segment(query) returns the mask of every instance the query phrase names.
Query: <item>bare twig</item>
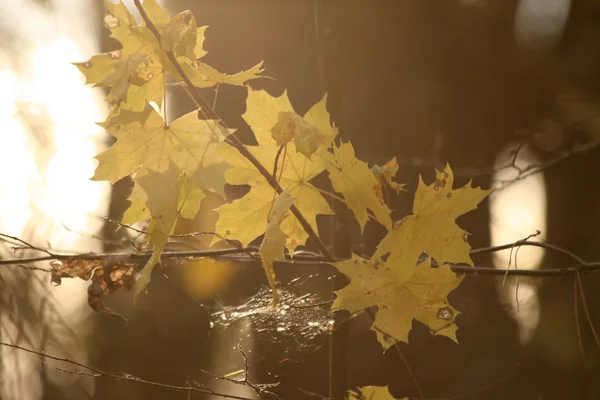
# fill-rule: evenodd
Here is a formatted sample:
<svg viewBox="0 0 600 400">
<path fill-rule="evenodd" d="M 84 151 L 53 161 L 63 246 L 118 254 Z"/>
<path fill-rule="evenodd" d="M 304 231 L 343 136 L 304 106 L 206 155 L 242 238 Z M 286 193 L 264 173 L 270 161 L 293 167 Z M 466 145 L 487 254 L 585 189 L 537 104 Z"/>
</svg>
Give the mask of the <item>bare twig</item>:
<svg viewBox="0 0 600 400">
<path fill-rule="evenodd" d="M 366 309 L 367 312 L 370 318 L 373 323 L 373 328 L 378 331 L 383 335 L 393 339 L 396 342 L 393 346 L 399 356 L 405 367 L 414 386 L 420 400 L 424 400 L 425 398 L 420 385 L 407 360 L 401 350 L 399 346 L 400 341 L 395 338 L 375 325 L 375 313 L 370 309 Z"/>
<path fill-rule="evenodd" d="M 244 369 L 240 372 L 243 372 L 244 380 L 238 380 L 231 378 L 227 376 L 222 376 L 214 374 L 208 371 L 200 370 L 205 374 L 215 379 L 219 380 L 223 380 L 233 384 L 247 386 L 254 390 L 259 396 L 264 394 L 269 396 L 277 400 L 280 399 L 278 395 L 271 391 L 266 388 L 276 387 L 280 383 L 264 384 L 255 384 L 248 381 L 249 368 L 248 363 L 248 359 L 241 346 L 238 343 L 238 349 L 243 357 L 244 365 Z"/>
<path fill-rule="evenodd" d="M 246 400 L 251 400 L 251 398 L 216 392 L 209 389 L 186 386 L 180 386 L 151 381 L 146 380 L 126 373 L 116 373 L 108 372 L 71 360 L 67 358 L 54 356 L 17 345 L 3 342 L 0 342 L 0 346 L 9 347 L 21 351 L 36 355 L 45 360 L 52 360 L 62 362 L 74 366 L 82 368 L 88 371 L 72 371 L 60 368 L 56 368 L 63 372 L 92 377 L 97 378 L 108 378 L 123 381 L 133 382 L 180 392 L 193 392 L 233 399 Z"/>
<path fill-rule="evenodd" d="M 35 246 L 29 243 L 28 242 L 17 237 L 1 233 L 0 234 L 0 240 L 4 240 L 7 239 L 20 243 L 26 247 L 16 247 L 18 248 L 13 247 L 13 250 L 18 251 L 16 250 L 29 249 L 34 250 L 48 254 L 49 256 L 53 256 L 53 253 L 46 249 Z"/>
<path fill-rule="evenodd" d="M 298 391 L 310 397 L 319 398 L 317 399 L 326 400 L 330 400 L 330 398 L 326 396 L 315 393 L 302 388 L 298 388 Z"/>
<path fill-rule="evenodd" d="M 597 345 L 600 350 L 600 340 L 596 331 L 588 309 L 584 291 L 582 283 L 579 272 L 577 270 L 575 274 L 579 287 L 579 291 L 585 315 Z"/>
<path fill-rule="evenodd" d="M 578 341 L 578 345 L 583 362 L 585 363 L 585 355 L 584 351 L 580 325 L 578 307 L 578 298 L 579 282 L 574 279 L 574 315 L 577 335 Z"/>
<path fill-rule="evenodd" d="M 473 255 L 496 252 L 510 249 L 514 247 L 521 246 L 531 246 L 545 248 L 545 249 L 560 253 L 570 258 L 577 263 L 582 265 L 587 264 L 586 261 L 569 251 L 558 246 L 543 242 L 533 242 L 526 240 L 520 240 L 513 243 L 502 245 L 496 246 L 492 246 L 480 248 L 470 250 L 470 254 Z"/>
<path fill-rule="evenodd" d="M 498 167 L 479 167 L 475 166 L 459 167 L 453 168 L 453 173 L 457 176 L 462 176 L 471 178 L 492 176 L 498 172 L 509 169 L 515 169 L 518 174 L 514 179 L 501 181 L 501 187 L 495 190 L 500 190 L 528 177 L 544 171 L 559 164 L 568 159 L 585 153 L 600 146 L 600 139 L 586 144 L 561 152 L 556 156 L 544 162 L 537 164 L 532 164 L 525 167 L 520 167 L 516 165 L 516 157 L 521 150 L 526 147 L 527 141 L 520 144 L 518 149 L 511 152 L 512 157 L 510 162 Z M 414 168 L 439 168 L 444 166 L 442 165 L 432 164 L 421 158 L 403 158 L 397 157 L 397 162 L 399 166 Z M 595 114 L 590 117 L 584 119 L 573 124 L 574 127 L 590 119 L 599 117 Z"/>
</svg>

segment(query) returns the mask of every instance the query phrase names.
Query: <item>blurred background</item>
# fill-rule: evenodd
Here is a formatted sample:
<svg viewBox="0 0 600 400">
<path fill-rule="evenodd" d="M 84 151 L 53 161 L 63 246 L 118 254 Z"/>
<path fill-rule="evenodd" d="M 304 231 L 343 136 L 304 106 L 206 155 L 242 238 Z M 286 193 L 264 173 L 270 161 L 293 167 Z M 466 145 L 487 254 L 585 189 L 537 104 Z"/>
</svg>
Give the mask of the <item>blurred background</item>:
<svg viewBox="0 0 600 400">
<path fill-rule="evenodd" d="M 200 26 L 207 25 L 204 62 L 230 75 L 264 61 L 266 79 L 251 81 L 251 86 L 279 96 L 286 88 L 294 108 L 301 114 L 328 92 L 328 107 L 343 139 L 352 141 L 360 159 L 379 166 L 396 156 L 400 165 L 397 181 L 407 183 L 408 192 L 392 198 L 394 221 L 409 213 L 420 173 L 428 183 L 448 161 L 457 175 L 456 187 L 466 183 L 499 188 L 480 208 L 457 221 L 469 232 L 472 248 L 509 243 L 542 232 L 534 238 L 565 248 L 588 261 L 600 261 L 600 186 L 598 179 L 600 145 L 600 1 L 594 0 L 424 0 L 417 2 L 382 0 L 173 0 L 160 2 L 174 14 L 190 8 Z M 212 379 L 201 370 L 242 380 L 244 365 L 238 343 L 248 357 L 251 382 L 281 382 L 274 390 L 284 399 L 329 398 L 356 386 L 389 385 L 393 396 L 432 399 L 600 399 L 600 347 L 589 321 L 600 329 L 600 281 L 597 274 L 582 275 L 578 292 L 573 277 L 537 278 L 467 277 L 449 299 L 463 314 L 458 320 L 458 345 L 443 337 L 432 338 L 424 326 L 415 322 L 408 344 L 398 345 L 407 363 L 392 349 L 383 355 L 365 314 L 343 323 L 331 342 L 326 335 L 317 335 L 308 347 L 299 337 L 284 336 L 275 340 L 242 317 L 224 330 L 213 329 L 210 314 L 224 307 L 243 303 L 267 284 L 261 265 L 202 261 L 157 270 L 147 293 L 133 309 L 131 294 L 117 292 L 105 301 L 128 322 L 91 312 L 87 303 L 87 281 L 66 279 L 54 288 L 47 273 L 11 266 L 0 266 L 0 340 L 114 372 L 123 372 L 152 381 L 183 386 L 191 379 L 238 396 L 258 398 L 250 388 Z M 0 3 L 0 232 L 58 250 L 84 252 L 131 251 L 137 235 L 101 218 L 121 220 L 133 184 L 126 178 L 113 185 L 89 180 L 97 163 L 92 157 L 113 143 L 96 123 L 106 119 L 105 92 L 84 86 L 84 78 L 71 63 L 85 61 L 94 54 L 119 48 L 102 26 L 104 6 L 101 0 L 13 0 Z M 186 399 L 190 395 L 141 384 L 67 374 L 54 367 L 75 368 L 2 346 L 0 350 L 0 399 Z M 335 223 L 323 220 L 324 232 L 339 257 L 372 252 L 384 233 L 378 226 L 367 226 L 363 237 L 347 211 L 338 206 Z M 476 265 L 500 268 L 557 268 L 571 265 L 564 256 L 530 247 L 474 258 Z M 331 298 L 331 267 L 294 265 L 278 269 L 278 277 L 296 293 Z M 250 137 L 250 130 L 240 117 L 245 108 L 245 88 L 222 86 L 216 110 L 230 126 Z M 212 210 L 225 200 L 208 195 L 196 220 L 178 225 L 177 233 L 212 230 L 217 216 Z M 172 90 L 169 115 L 180 115 L 194 108 L 184 93 Z M 1 258 L 31 257 L 31 251 L 14 252 L 7 242 L 0 249 Z M 207 248 L 210 237 L 177 244 Z M 336 289 L 346 284 L 342 276 L 332 282 Z M 580 291 L 585 295 L 587 310 L 583 309 Z"/>
</svg>

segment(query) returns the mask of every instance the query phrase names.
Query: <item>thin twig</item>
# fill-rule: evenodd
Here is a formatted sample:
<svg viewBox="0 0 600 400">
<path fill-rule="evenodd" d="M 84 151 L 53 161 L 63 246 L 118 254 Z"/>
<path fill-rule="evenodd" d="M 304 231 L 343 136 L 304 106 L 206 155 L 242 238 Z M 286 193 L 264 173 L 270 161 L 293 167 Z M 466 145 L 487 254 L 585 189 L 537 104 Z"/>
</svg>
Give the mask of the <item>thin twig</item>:
<svg viewBox="0 0 600 400">
<path fill-rule="evenodd" d="M 502 245 L 496 246 L 492 246 L 480 248 L 470 250 L 470 254 L 473 255 L 496 252 L 498 251 L 507 250 L 517 246 L 531 246 L 544 248 L 553 251 L 560 253 L 570 258 L 579 264 L 583 265 L 588 263 L 580 257 L 569 251 L 558 246 L 543 242 L 533 242 L 525 240 L 520 240 L 513 243 Z"/>
<path fill-rule="evenodd" d="M 39 251 L 48 254 L 49 256 L 53 256 L 54 254 L 47 249 L 41 248 L 33 245 L 17 237 L 1 233 L 0 234 L 0 238 L 3 238 L 12 240 L 20 243 L 24 245 L 28 249 Z"/>
<path fill-rule="evenodd" d="M 36 355 L 42 358 L 61 362 L 81 368 L 92 372 L 78 371 L 71 371 L 59 369 L 64 372 L 73 373 L 97 378 L 102 377 L 148 385 L 176 391 L 185 392 L 193 391 L 193 392 L 233 399 L 246 400 L 252 400 L 251 398 L 215 392 L 211 390 L 186 386 L 180 386 L 151 381 L 146 380 L 126 373 L 114 373 L 108 372 L 71 360 L 67 358 L 54 356 L 17 345 L 3 342 L 0 342 L 0 346 L 9 347 L 21 351 Z"/>
<path fill-rule="evenodd" d="M 302 388 L 298 388 L 298 391 L 302 393 L 308 395 L 306 396 L 317 398 L 323 400 L 330 400 L 330 398 L 326 396 L 315 393 Z"/>
<path fill-rule="evenodd" d="M 579 287 L 579 291 L 582 302 L 583 307 L 588 323 L 590 327 L 596 343 L 600 350 L 600 340 L 596 331 L 588 309 L 584 291 L 582 283 L 579 272 L 577 270 L 575 274 Z"/>
<path fill-rule="evenodd" d="M 233 384 L 245 386 L 250 387 L 254 392 L 260 396 L 264 394 L 269 396 L 277 400 L 280 399 L 278 395 L 271 391 L 266 388 L 271 388 L 279 385 L 279 383 L 265 384 L 255 384 L 248 381 L 249 367 L 248 363 L 248 359 L 241 346 L 238 343 L 238 349 L 242 356 L 244 363 L 244 368 L 242 371 L 244 376 L 243 380 L 239 380 L 233 379 L 227 376 L 217 375 L 205 370 L 200 370 L 205 374 L 209 376 L 214 379 L 226 381 Z"/>
<path fill-rule="evenodd" d="M 385 336 L 392 338 L 396 342 L 393 347 L 398 354 L 406 369 L 418 395 L 419 399 L 424 400 L 425 398 L 420 385 L 407 360 L 398 345 L 401 342 L 395 338 L 391 335 L 385 332 L 375 325 L 375 313 L 370 309 L 366 309 L 369 316 L 373 323 L 373 328 L 378 331 Z"/>
<path fill-rule="evenodd" d="M 579 286 L 578 280 L 574 279 L 574 290 L 573 288 L 574 296 L 574 312 L 575 322 L 579 348 L 583 363 L 585 363 L 585 355 L 584 351 L 580 325 L 578 309 L 578 284 Z"/>
</svg>

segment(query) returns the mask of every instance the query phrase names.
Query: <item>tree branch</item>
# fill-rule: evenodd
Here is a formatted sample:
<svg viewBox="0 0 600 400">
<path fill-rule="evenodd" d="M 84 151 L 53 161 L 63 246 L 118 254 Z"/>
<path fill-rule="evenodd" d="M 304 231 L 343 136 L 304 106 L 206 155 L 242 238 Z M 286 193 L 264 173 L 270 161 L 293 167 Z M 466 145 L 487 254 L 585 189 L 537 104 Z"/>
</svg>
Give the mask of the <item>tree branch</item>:
<svg viewBox="0 0 600 400">
<path fill-rule="evenodd" d="M 516 247 L 527 246 L 539 247 L 562 254 L 576 262 L 572 266 L 560 268 L 507 270 L 488 266 L 477 266 L 473 267 L 467 264 L 453 264 L 449 267 L 456 273 L 468 275 L 500 275 L 539 277 L 551 277 L 593 272 L 600 269 L 600 262 L 587 262 L 580 257 L 565 249 L 548 243 L 521 240 L 508 244 L 472 249 L 469 254 L 473 255 L 496 252 L 512 249 Z M 71 261 L 78 260 L 98 260 L 117 259 L 144 263 L 152 255 L 143 252 L 135 253 L 100 253 L 70 254 L 52 251 L 51 255 L 38 257 L 0 260 L 0 265 L 17 265 L 23 268 L 29 268 L 25 264 L 42 261 L 61 260 Z M 183 259 L 189 261 L 201 258 L 209 257 L 225 261 L 231 261 L 243 263 L 256 263 L 256 258 L 252 256 L 258 252 L 258 247 L 253 246 L 241 247 L 190 251 L 166 251 L 162 253 L 161 259 Z M 315 265 L 328 265 L 333 263 L 320 254 L 307 251 L 298 251 L 291 257 L 288 253 L 285 260 L 276 260 L 275 265 L 296 265 L 300 264 Z M 47 249 L 29 245 L 32 250 L 48 253 Z M 336 259 L 332 262 L 344 261 L 344 259 Z M 36 267 L 36 268 L 45 272 L 51 271 Z M 13 239 L 19 241 L 17 237 Z"/>
<path fill-rule="evenodd" d="M 261 164 L 241 141 L 233 134 L 228 136 L 233 146 L 247 159 L 252 163 L 255 168 L 259 171 L 273 189 L 280 195 L 283 191 L 275 177 L 269 173 L 265 167 Z M 210 110 L 212 114 L 216 114 L 209 103 L 200 94 L 184 71 L 173 53 L 170 51 L 163 50 L 174 67 L 185 83 L 196 104 L 204 104 L 207 110 Z M 326 260 L 332 262 L 335 260 L 332 254 L 325 244 L 320 239 L 317 234 L 295 205 L 291 205 L 290 210 L 297 219 L 310 238 L 314 241 Z M 140 0 L 134 0 L 134 3 L 146 25 L 161 44 L 161 37 L 160 33 L 143 8 Z"/>
</svg>

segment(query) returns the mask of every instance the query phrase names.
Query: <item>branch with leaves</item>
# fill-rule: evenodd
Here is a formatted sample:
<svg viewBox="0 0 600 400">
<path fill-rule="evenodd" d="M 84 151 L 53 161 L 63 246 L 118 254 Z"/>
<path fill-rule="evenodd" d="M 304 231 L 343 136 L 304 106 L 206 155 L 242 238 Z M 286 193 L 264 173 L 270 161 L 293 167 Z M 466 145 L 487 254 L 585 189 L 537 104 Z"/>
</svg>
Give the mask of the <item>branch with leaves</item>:
<svg viewBox="0 0 600 400">
<path fill-rule="evenodd" d="M 561 268 L 528 269 L 521 267 L 507 270 L 478 265 L 472 266 L 464 264 L 450 264 L 451 270 L 458 274 L 473 275 L 501 275 L 538 277 L 542 278 L 574 275 L 577 272 L 581 274 L 594 272 L 600 269 L 600 262 L 587 262 L 575 254 L 567 250 L 549 243 L 526 240 L 520 240 L 509 244 L 470 249 L 469 254 L 474 255 L 486 254 L 525 247 L 538 247 L 561 254 L 574 262 Z M 52 268 L 37 267 L 29 264 L 45 261 L 58 261 L 65 260 L 65 265 L 72 261 L 106 262 L 112 260 L 124 260 L 138 264 L 144 264 L 152 255 L 148 252 L 122 252 L 77 254 L 60 252 L 35 246 L 26 246 L 17 248 L 11 245 L 13 251 L 33 250 L 51 254 L 45 256 L 35 257 L 28 257 L 0 260 L 0 266 L 16 265 L 20 267 L 52 273 Z M 237 247 L 188 251 L 176 250 L 162 252 L 162 259 L 188 262 L 208 257 L 224 261 L 232 261 L 242 263 L 260 263 L 259 248 L 255 246 Z M 324 265 L 332 265 L 322 255 L 309 251 L 303 250 L 295 252 L 292 257 L 288 252 L 283 259 L 274 260 L 274 264 L 279 266 Z M 214 235 L 214 232 L 196 232 L 182 235 L 172 235 L 171 237 L 186 237 L 197 235 Z M 0 233 L 0 240 L 11 236 Z M 419 259 L 418 265 L 428 258 L 424 256 Z M 144 235 L 146 232 L 129 226 Z M 336 259 L 337 263 L 345 259 Z"/>
<path fill-rule="evenodd" d="M 395 222 L 391 216 L 390 192 L 398 194 L 406 188 L 394 178 L 399 168 L 396 158 L 374 167 L 359 159 L 351 142 L 341 140 L 327 108 L 327 94 L 302 116 L 294 109 L 286 91 L 278 97 L 250 87 L 249 82 L 262 78 L 262 62 L 239 74 L 227 75 L 203 62 L 206 27 L 198 27 L 192 13 L 186 10 L 172 17 L 154 0 L 133 0 L 143 22 L 139 24 L 123 3 L 106 2 L 104 25 L 121 48 L 75 64 L 86 78 L 86 83 L 108 88 L 109 115 L 100 125 L 117 140 L 110 148 L 96 156 L 98 163 L 92 180 L 115 182 L 130 175 L 135 183 L 120 226 L 131 229 L 140 221 L 150 220 L 147 230 L 138 230 L 152 251 L 93 254 L 69 254 L 35 246 L 16 237 L 1 235 L 17 251 L 40 251 L 43 256 L 0 261 L 0 265 L 26 265 L 34 262 L 51 261 L 52 282 L 59 285 L 62 279 L 76 277 L 91 281 L 87 294 L 92 309 L 118 317 L 104 303 L 101 297 L 121 289 L 134 291 L 134 301 L 145 292 L 155 266 L 170 258 L 182 261 L 205 257 L 262 264 L 272 291 L 272 307 L 277 307 L 281 294 L 274 266 L 284 264 L 328 264 L 349 278 L 349 285 L 337 291 L 330 310 L 354 313 L 369 310 L 373 319 L 371 327 L 384 351 L 407 339 L 414 318 L 425 324 L 434 335 L 445 335 L 456 342 L 455 318 L 459 313 L 447 300 L 466 275 L 484 274 L 546 277 L 595 271 L 600 263 L 588 262 L 568 251 L 555 246 L 526 239 L 502 246 L 471 250 L 467 232 L 456 224 L 457 218 L 475 210 L 491 191 L 468 185 L 454 189 L 454 172 L 448 164 L 436 172 L 435 181 L 426 183 L 420 176 L 410 215 Z M 326 243 L 319 236 L 318 216 L 334 216 L 330 202 L 337 201 L 349 209 L 363 233 L 367 224 L 379 224 L 386 232 L 372 255 L 353 254 L 349 259 L 335 259 Z M 208 195 L 225 198 L 225 185 L 249 187 L 248 193 L 216 209 L 218 216 L 210 248 L 190 251 L 172 250 L 173 240 L 199 234 L 189 233 L 174 235 L 179 218 L 195 219 Z M 537 246 L 563 254 L 572 264 L 564 268 L 537 270 L 504 270 L 474 265 L 471 256 L 522 247 Z M 241 86 L 247 90 L 246 109 L 242 117 L 253 132 L 256 145 L 246 145 L 215 111 L 217 96 L 212 104 L 202 96 L 200 89 L 225 85 Z M 183 88 L 196 105 L 196 109 L 171 121 L 166 114 L 166 94 L 168 87 Z M 127 375 L 105 373 L 64 359 L 50 358 L 88 369 L 92 375 L 129 380 Z M 261 394 L 272 395 L 267 386 L 251 384 L 246 379 L 242 382 Z M 518 169 L 520 180 L 537 170 Z M 516 161 L 521 146 L 514 153 L 510 167 L 517 168 Z M 224 249 L 213 246 L 224 240 L 230 247 Z M 318 253 L 297 248 L 314 246 Z M 348 396 L 372 396 L 364 391 Z M 209 394 L 206 389 L 194 387 L 194 391 Z M 261 237 L 260 247 L 249 245 Z M 191 391 L 190 387 L 162 387 Z M 139 280 L 133 279 L 137 270 L 141 272 Z"/>
</svg>

